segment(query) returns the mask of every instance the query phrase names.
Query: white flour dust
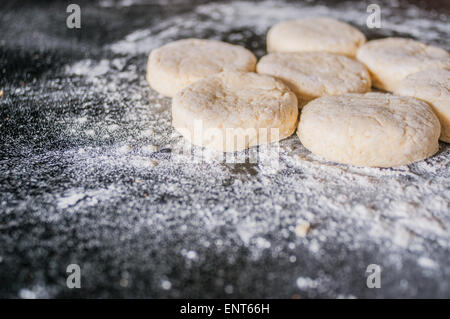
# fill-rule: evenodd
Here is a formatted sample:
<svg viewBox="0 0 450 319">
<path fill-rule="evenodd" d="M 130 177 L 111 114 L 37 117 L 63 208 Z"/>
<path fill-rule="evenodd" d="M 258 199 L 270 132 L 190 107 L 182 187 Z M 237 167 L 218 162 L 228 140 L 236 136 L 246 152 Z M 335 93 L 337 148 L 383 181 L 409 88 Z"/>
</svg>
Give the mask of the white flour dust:
<svg viewBox="0 0 450 319">
<path fill-rule="evenodd" d="M 365 31 L 365 5 L 359 2 L 332 7 L 310 4 L 288 4 L 269 1 L 257 2 L 234 2 L 216 5 L 211 4 L 201 5 L 192 12 L 172 17 L 131 33 L 122 40 L 107 46 L 105 50 L 116 54 L 115 58 L 98 61 L 84 60 L 66 67 L 66 75 L 73 77 L 82 77 L 89 85 L 89 91 L 84 87 L 74 89 L 87 96 L 79 118 L 66 119 L 68 135 L 100 142 L 109 141 L 107 145 L 72 150 L 74 170 L 83 169 L 82 174 L 88 176 L 97 170 L 110 171 L 120 168 L 137 176 L 149 173 L 158 184 L 149 185 L 149 196 L 166 193 L 180 200 L 165 203 L 163 214 L 157 206 L 144 205 L 140 216 L 143 223 L 178 233 L 191 226 L 201 233 L 202 245 L 231 246 L 237 241 L 250 250 L 252 258 L 257 259 L 266 251 L 295 263 L 299 260 L 289 252 L 299 247 L 307 247 L 313 258 L 321 259 L 324 245 L 330 242 L 341 243 L 356 251 L 364 245 L 378 245 L 382 251 L 389 251 L 387 260 L 373 261 L 381 264 L 402 267 L 398 254 L 407 251 L 417 258 L 417 265 L 429 271 L 448 271 L 448 265 L 433 259 L 438 251 L 450 249 L 450 144 L 441 143 L 439 153 L 431 158 L 408 166 L 389 169 L 364 168 L 341 165 L 325 161 L 313 155 L 303 147 L 295 135 L 280 143 L 279 170 L 270 170 L 270 165 L 255 165 L 240 172 L 209 157 L 202 163 L 190 163 L 188 158 L 172 153 L 170 157 L 164 157 L 162 151 L 184 141 L 172 130 L 170 122 L 170 100 L 149 89 L 144 79 L 146 58 L 151 49 L 176 39 L 187 37 L 209 37 L 246 43 L 246 34 L 262 37 L 270 26 L 279 21 L 298 17 L 315 16 L 329 16 L 351 22 Z M 411 6 L 400 24 L 391 8 L 382 8 L 385 15 L 380 33 L 387 36 L 398 33 L 449 49 L 450 39 L 441 37 L 450 29 L 446 16 L 432 21 L 422 10 Z M 93 201 L 112 201 L 120 193 L 121 183 L 116 181 L 110 188 L 85 191 L 76 189 L 57 196 L 58 208 L 63 209 L 89 204 Z M 300 289 L 308 288 L 315 289 L 327 282 L 305 277 L 300 271 L 293 280 Z M 103 114 L 100 118 L 90 114 L 89 96 L 103 99 Z M 194 263 L 202 257 L 193 249 L 187 247 L 180 252 L 188 262 Z M 225 238 L 217 239 L 212 235 L 220 227 L 227 227 Z M 285 240 L 286 247 L 272 241 L 271 233 Z M 258 43 L 253 46 L 260 57 L 264 53 L 264 45 Z M 166 280 L 161 283 L 162 289 L 171 289 L 170 281 Z M 105 6 L 121 5 L 108 1 L 104 1 Z M 124 6 L 132 3 L 121 1 Z M 214 198 L 213 205 L 207 198 Z"/>
<path fill-rule="evenodd" d="M 366 11 L 367 7 L 364 2 L 352 2 L 333 7 L 317 4 L 288 4 L 276 1 L 263 1 L 258 3 L 242 1 L 238 1 L 226 4 L 210 4 L 202 5 L 192 12 L 180 15 L 158 22 L 152 28 L 138 30 L 128 35 L 124 40 L 114 43 L 110 46 L 111 50 L 117 53 L 140 54 L 147 54 L 154 48 L 176 39 L 188 37 L 201 37 L 206 34 L 211 34 L 212 38 L 222 40 L 224 34 L 228 34 L 230 41 L 245 41 L 245 36 L 253 33 L 263 36 L 272 25 L 281 21 L 305 17 L 330 17 L 339 19 L 353 24 L 362 30 L 368 30 L 366 23 L 367 16 Z M 441 45 L 445 48 L 450 46 L 450 39 L 441 37 L 442 33 L 448 33 L 450 29 L 446 15 L 439 15 L 437 19 L 430 20 L 424 11 L 412 6 L 402 12 L 401 18 L 392 13 L 392 8 L 381 5 L 382 27 L 379 32 L 386 36 L 391 36 L 395 33 L 405 34 L 405 36 L 416 37 L 431 44 Z M 229 33 L 229 30 L 243 29 L 243 32 Z M 257 56 L 265 53 L 261 50 L 257 50 Z M 199 16 L 208 18 L 199 20 Z"/>
</svg>

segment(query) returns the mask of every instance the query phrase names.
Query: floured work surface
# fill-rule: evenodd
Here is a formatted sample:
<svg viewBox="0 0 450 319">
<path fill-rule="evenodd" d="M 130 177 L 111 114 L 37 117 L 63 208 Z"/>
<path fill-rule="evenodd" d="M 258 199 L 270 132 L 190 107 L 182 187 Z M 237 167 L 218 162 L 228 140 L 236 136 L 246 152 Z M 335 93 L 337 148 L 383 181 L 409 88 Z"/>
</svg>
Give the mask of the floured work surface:
<svg viewBox="0 0 450 319">
<path fill-rule="evenodd" d="M 82 3 L 82 30 L 70 30 L 65 27 L 65 8 L 56 3 L 45 7 L 33 4 L 17 8 L 8 2 L 0 15 L 3 36 L 0 59 L 2 70 L 0 180 L 0 296 L 5 297 L 300 297 L 450 297 L 449 245 L 450 241 L 450 145 L 441 142 L 439 153 L 426 161 L 392 169 L 361 168 L 337 164 L 319 159 L 306 150 L 295 135 L 280 143 L 280 158 L 261 152 L 260 164 L 229 164 L 217 162 L 209 153 L 196 162 L 174 151 L 184 140 L 172 130 L 170 122 L 170 101 L 149 89 L 145 81 L 145 64 L 151 49 L 176 39 L 187 37 L 212 38 L 243 45 L 260 57 L 265 54 L 265 32 L 276 22 L 297 17 L 321 15 L 342 19 L 360 28 L 370 39 L 394 35 L 414 38 L 450 50 L 448 8 L 424 9 L 400 2 L 396 8 L 381 4 L 383 29 L 368 29 L 365 25 L 366 7 L 358 3 L 329 4 L 325 2 L 302 4 L 271 2 L 229 2 L 218 4 L 161 4 L 144 5 L 142 1 L 104 1 Z M 382 269 L 380 289 L 367 289 L 365 272 L 368 264 L 379 264 Z M 81 267 L 82 289 L 66 288 L 66 266 L 74 263 Z"/>
</svg>

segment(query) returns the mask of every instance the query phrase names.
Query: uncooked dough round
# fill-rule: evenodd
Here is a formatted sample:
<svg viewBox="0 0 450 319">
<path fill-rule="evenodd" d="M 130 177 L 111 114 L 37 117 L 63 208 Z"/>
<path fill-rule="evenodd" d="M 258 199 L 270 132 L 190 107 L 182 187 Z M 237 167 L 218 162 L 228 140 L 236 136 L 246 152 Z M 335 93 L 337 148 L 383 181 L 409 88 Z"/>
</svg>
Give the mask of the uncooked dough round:
<svg viewBox="0 0 450 319">
<path fill-rule="evenodd" d="M 254 72 L 256 64 L 256 58 L 253 53 L 243 47 L 223 42 L 213 40 L 193 39 L 183 39 L 165 45 L 152 51 L 149 57 L 147 68 L 147 80 L 151 87 L 160 93 L 166 96 L 173 97 L 180 90 L 186 86 L 194 82 L 209 76 L 226 70 L 235 71 L 241 71 Z"/>
<path fill-rule="evenodd" d="M 305 19 L 285 21 L 275 25 L 270 29 L 267 35 L 267 48 L 268 52 L 291 52 L 314 51 L 325 51 L 354 57 L 358 48 L 366 41 L 365 35 L 357 29 L 346 23 L 334 19 L 326 18 L 311 18 Z"/>
<path fill-rule="evenodd" d="M 264 144 L 280 140 L 293 134 L 296 128 L 298 113 L 297 99 L 294 93 L 282 82 L 270 76 L 253 73 L 231 72 L 226 71 L 196 82 L 186 87 L 177 93 L 172 102 L 172 124 L 177 131 L 193 144 L 212 148 L 219 151 L 230 152 L 244 149 L 257 145 Z"/>
<path fill-rule="evenodd" d="M 337 96 L 326 96 L 313 100 L 302 109 L 299 126 L 297 133 L 303 145 L 313 153 L 332 161 L 360 166 L 389 167 L 407 164 L 427 158 L 437 152 L 440 129 L 439 121 L 428 104 L 422 101 L 412 97 L 397 96 L 385 93 L 367 93 L 365 94 L 348 94 Z"/>
<path fill-rule="evenodd" d="M 437 116 L 441 124 L 441 131 L 440 140 L 450 143 L 450 70 L 440 69 L 433 69 L 412 74 L 408 76 L 400 82 L 396 89 L 395 94 L 411 96 L 424 100 L 429 103 Z"/>
<path fill-rule="evenodd" d="M 337 95 L 347 93 L 364 93 L 370 91 L 371 85 L 370 75 L 364 66 L 359 62 L 345 56 L 326 52 L 291 52 L 283 53 L 272 53 L 263 57 L 257 65 L 257 72 L 274 76 L 286 83 L 297 96 L 300 107 L 315 98 L 325 95 Z"/>
<path fill-rule="evenodd" d="M 438 68 L 450 69 L 450 55 L 445 50 L 422 43 L 414 40 L 402 38 L 387 38 L 378 40 L 369 41 L 358 50 L 357 55 L 357 59 L 365 64 L 368 68 L 372 77 L 373 85 L 377 88 L 388 91 L 394 91 L 399 82 L 404 78 L 410 74 L 429 69 Z"/>
</svg>

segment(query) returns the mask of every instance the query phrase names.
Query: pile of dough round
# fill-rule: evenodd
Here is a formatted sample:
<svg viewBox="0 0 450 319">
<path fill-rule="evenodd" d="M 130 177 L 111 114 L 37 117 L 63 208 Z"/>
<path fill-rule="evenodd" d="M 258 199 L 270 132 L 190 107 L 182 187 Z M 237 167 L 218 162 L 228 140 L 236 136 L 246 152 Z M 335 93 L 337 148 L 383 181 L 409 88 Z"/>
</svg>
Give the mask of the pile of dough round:
<svg viewBox="0 0 450 319">
<path fill-rule="evenodd" d="M 282 22 L 273 26 L 268 32 L 267 37 L 267 48 L 268 52 L 291 52 L 314 51 L 325 51 L 354 57 L 358 48 L 365 43 L 366 39 L 363 33 L 346 23 L 334 19 L 326 18 L 308 18 L 310 19 L 293 20 Z"/>
<path fill-rule="evenodd" d="M 337 95 L 347 93 L 364 93 L 370 91 L 371 85 L 370 75 L 364 65 L 359 62 L 345 56 L 335 54 L 326 52 L 307 52 L 291 53 L 274 53 L 264 56 L 257 65 L 257 72 L 274 76 L 286 83 L 297 96 L 300 107 L 315 98 L 325 95 Z"/>
<path fill-rule="evenodd" d="M 277 141 L 293 134 L 296 128 L 298 113 L 297 98 L 284 83 L 270 76 L 252 73 L 226 71 L 196 82 L 186 87 L 177 93 L 172 102 L 172 124 L 177 131 L 193 144 L 212 148 L 221 151 L 228 152 L 241 150 L 257 145 Z"/>
<path fill-rule="evenodd" d="M 435 114 L 427 103 L 412 97 L 397 96 L 385 93 L 367 93 L 365 94 L 346 94 L 338 96 L 327 96 L 316 99 L 309 103 L 303 108 L 297 133 L 303 145 L 313 153 L 332 161 L 360 166 L 387 167 L 407 164 L 424 159 L 434 154 L 439 149 L 438 140 L 440 132 L 440 124 Z"/>
<path fill-rule="evenodd" d="M 429 69 L 438 68 L 450 69 L 450 57 L 449 53 L 442 49 L 424 44 L 414 40 L 402 38 L 389 38 L 377 40 L 369 41 L 358 50 L 357 55 L 357 59 L 365 64 L 368 68 L 372 76 L 373 85 L 377 88 L 389 91 L 394 91 L 399 82 L 404 78 L 410 74 Z"/>
<path fill-rule="evenodd" d="M 256 58 L 253 53 L 243 47 L 223 42 L 213 40 L 193 39 L 183 39 L 165 45 L 152 51 L 149 57 L 147 68 L 147 80 L 150 86 L 160 93 L 166 96 L 173 97 L 180 90 L 186 86 L 194 82 L 214 74 L 224 71 L 241 71 L 254 72 L 256 64 Z"/>
<path fill-rule="evenodd" d="M 400 82 L 396 89 L 395 94 L 412 96 L 428 102 L 439 119 L 441 124 L 441 132 L 440 139 L 450 144 L 450 70 L 438 69 L 433 69 L 412 74 L 408 76 Z"/>
</svg>

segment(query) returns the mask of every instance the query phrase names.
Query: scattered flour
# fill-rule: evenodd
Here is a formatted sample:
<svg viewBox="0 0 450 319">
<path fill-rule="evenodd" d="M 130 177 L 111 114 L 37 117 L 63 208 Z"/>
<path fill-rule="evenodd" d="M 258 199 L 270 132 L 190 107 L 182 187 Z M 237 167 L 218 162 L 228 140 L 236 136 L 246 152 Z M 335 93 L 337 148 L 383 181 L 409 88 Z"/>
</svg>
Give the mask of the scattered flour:
<svg viewBox="0 0 450 319">
<path fill-rule="evenodd" d="M 259 164 L 225 164 L 213 153 L 204 152 L 194 147 L 192 156 L 175 152 L 176 146 L 187 147 L 186 142 L 171 129 L 170 101 L 149 89 L 144 77 L 146 58 L 151 49 L 176 39 L 186 37 L 209 37 L 245 44 L 260 56 L 264 53 L 264 34 L 271 25 L 282 20 L 310 16 L 330 16 L 351 22 L 365 31 L 365 6 L 363 2 L 353 2 L 333 7 L 307 3 L 295 4 L 270 1 L 244 2 L 200 5 L 193 11 L 152 23 L 148 28 L 135 31 L 122 40 L 104 47 L 106 51 L 119 57 L 97 61 L 86 59 L 66 67 L 66 75 L 86 81 L 87 85 L 74 88 L 75 93 L 85 97 L 78 118 L 63 118 L 68 136 L 88 142 L 65 152 L 64 157 L 73 159 L 67 170 L 78 174 L 88 182 L 92 176 L 106 176 L 121 170 L 124 181 L 112 180 L 109 187 L 82 189 L 76 187 L 51 196 L 55 197 L 58 210 L 74 212 L 93 204 L 114 203 L 133 186 L 143 195 L 133 231 L 148 227 L 154 232 L 179 234 L 193 228 L 197 231 L 196 244 L 205 247 L 215 246 L 218 251 L 239 245 L 249 249 L 251 258 L 258 259 L 268 252 L 295 264 L 302 260 L 294 252 L 304 246 L 313 258 L 320 260 L 324 248 L 329 243 L 346 245 L 349 250 L 357 250 L 366 245 L 376 245 L 381 251 L 389 251 L 391 259 L 375 261 L 399 266 L 398 256 L 407 251 L 417 258 L 417 263 L 421 268 L 447 270 L 449 265 L 434 261 L 433 256 L 450 247 L 450 145 L 442 143 L 440 152 L 431 158 L 411 165 L 389 169 L 366 168 L 341 165 L 326 161 L 313 155 L 302 146 L 296 136 L 284 140 L 279 144 L 280 156 L 263 149 Z M 382 7 L 384 18 L 380 35 L 400 34 L 413 37 L 449 49 L 450 39 L 441 37 L 450 30 L 446 17 L 432 21 L 422 10 L 412 7 L 405 12 L 407 17 L 399 24 L 392 12 L 393 8 Z M 321 281 L 297 275 L 292 279 L 300 290 L 320 288 Z M 199 246 L 185 246 L 180 251 L 189 262 L 202 258 Z M 100 4 L 106 7 L 140 5 L 137 0 L 105 1 Z M 130 220 L 125 216 L 118 215 L 115 223 L 129 226 Z M 23 298 L 36 296 L 35 290 L 23 290 L 18 294 Z M 160 284 L 162 290 L 172 290 L 171 282 L 165 279 Z M 233 285 L 224 285 L 226 293 L 233 294 Z M 246 41 L 247 37 L 255 37 L 256 43 Z M 98 115 L 91 113 L 94 106 Z M 93 105 L 99 99 L 103 102 Z"/>
<path fill-rule="evenodd" d="M 187 37 L 201 37 L 208 32 L 213 34 L 213 38 L 222 39 L 223 35 L 228 33 L 230 29 L 245 29 L 242 33 L 231 34 L 229 41 L 245 41 L 245 36 L 248 32 L 263 36 L 272 25 L 280 21 L 305 17 L 315 17 L 324 16 L 336 18 L 352 23 L 363 30 L 367 30 L 366 23 L 367 16 L 366 12 L 367 6 L 364 2 L 356 2 L 344 3 L 339 6 L 335 6 L 306 3 L 292 4 L 275 1 L 264 1 L 258 2 L 236 1 L 231 3 L 221 4 L 206 4 L 200 6 L 193 12 L 175 16 L 163 21 L 159 21 L 152 28 L 138 30 L 127 36 L 124 40 L 114 43 L 110 47 L 115 53 L 146 54 L 152 49 L 175 39 Z M 424 17 L 424 12 L 418 8 L 410 5 L 408 9 L 402 11 L 401 22 L 392 12 L 392 7 L 381 5 L 382 27 L 379 31 L 387 36 L 397 33 L 419 38 L 425 41 L 446 47 L 450 45 L 450 40 L 442 38 L 441 34 L 449 31 L 449 26 L 446 15 L 441 15 L 441 18 L 432 20 L 428 17 Z M 198 15 L 209 18 L 199 20 Z M 258 55 L 264 52 L 258 51 Z"/>
<path fill-rule="evenodd" d="M 307 277 L 299 277 L 298 279 L 297 277 L 296 283 L 299 289 L 306 289 L 313 288 L 317 288 L 320 282 L 319 280 L 315 280 Z"/>
</svg>

